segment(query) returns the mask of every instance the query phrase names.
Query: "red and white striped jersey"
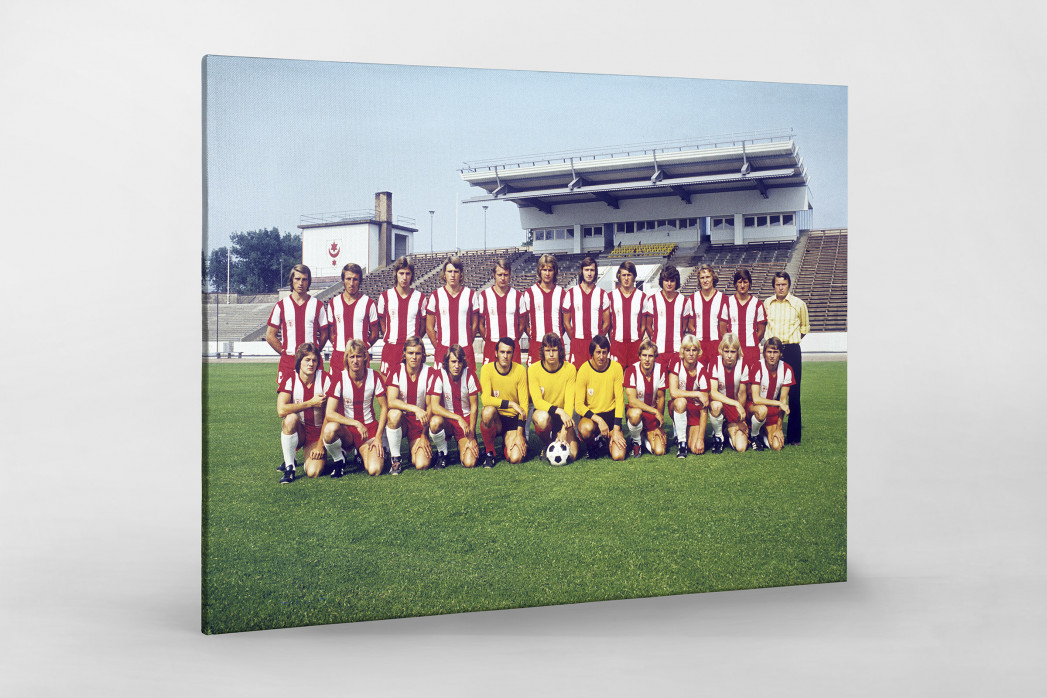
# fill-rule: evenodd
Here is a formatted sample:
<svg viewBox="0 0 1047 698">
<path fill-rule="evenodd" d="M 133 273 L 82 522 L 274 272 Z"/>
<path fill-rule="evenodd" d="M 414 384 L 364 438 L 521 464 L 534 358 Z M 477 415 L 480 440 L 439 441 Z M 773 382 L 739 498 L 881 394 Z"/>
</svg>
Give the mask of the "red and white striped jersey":
<svg viewBox="0 0 1047 698">
<path fill-rule="evenodd" d="M 356 301 L 350 304 L 345 301 L 344 294 L 339 294 L 329 300 L 326 305 L 327 323 L 331 329 L 330 337 L 334 350 L 344 352 L 347 341 L 351 339 L 359 339 L 369 344 L 369 332 L 372 325 L 378 323 L 378 315 L 375 302 L 363 293 Z"/>
<path fill-rule="evenodd" d="M 456 344 L 466 347 L 471 343 L 471 322 L 475 301 L 475 292 L 470 288 L 462 286 L 456 297 L 450 295 L 444 287 L 440 287 L 430 294 L 427 306 L 427 314 L 436 318 L 437 345 L 447 347 Z"/>
<path fill-rule="evenodd" d="M 750 347 L 759 345 L 756 339 L 757 323 L 767 322 L 763 303 L 755 296 L 751 295 L 748 301 L 744 304 L 740 304 L 735 294 L 727 295 L 720 310 L 719 319 L 728 323 L 728 330 L 738 335 L 741 347 Z"/>
<path fill-rule="evenodd" d="M 496 342 L 503 337 L 517 338 L 517 320 L 522 314 L 522 294 L 514 288 L 509 288 L 505 296 L 499 296 L 493 286 L 476 295 L 477 310 L 486 327 L 484 339 L 489 342 Z"/>
<path fill-rule="evenodd" d="M 412 289 L 406 298 L 401 298 L 395 287 L 387 290 L 379 296 L 376 309 L 378 317 L 386 322 L 385 342 L 391 344 L 402 344 L 408 337 L 424 335 L 424 327 L 419 330 L 419 318 L 424 318 L 425 295 L 420 291 Z"/>
<path fill-rule="evenodd" d="M 348 370 L 343 370 L 328 395 L 328 399 L 338 399 L 338 413 L 361 422 L 367 425 L 376 421 L 373 405 L 374 398 L 385 395 L 385 385 L 380 375 L 372 369 L 367 368 L 361 385 L 356 385 L 350 377 Z"/>
<path fill-rule="evenodd" d="M 732 400 L 737 400 L 740 387 L 747 373 L 740 356 L 733 369 L 728 371 L 724 365 L 722 356 L 717 358 L 715 363 L 710 365 L 711 373 L 711 379 L 717 381 L 718 386 L 718 390 Z"/>
<path fill-rule="evenodd" d="M 644 315 L 653 318 L 653 338 L 660 354 L 679 351 L 684 328 L 687 321 L 693 312 L 690 307 L 689 299 L 678 292 L 671 302 L 665 298 L 664 291 L 660 291 L 645 297 Z"/>
<path fill-rule="evenodd" d="M 291 395 L 291 404 L 302 404 L 312 399 L 319 392 L 329 395 L 332 379 L 330 374 L 323 370 L 317 375 L 313 384 L 307 386 L 301 379 L 297 371 L 291 371 L 277 391 Z M 325 405 L 309 408 L 300 413 L 303 424 L 312 427 L 321 427 L 324 419 Z"/>
<path fill-rule="evenodd" d="M 438 379 L 439 374 L 438 370 L 430 366 L 423 364 L 416 379 L 412 380 L 405 364 L 400 364 L 399 368 L 391 375 L 387 389 L 396 387 L 398 391 L 397 399 L 425 410 L 426 404 L 426 397 L 432 389 L 434 384 Z"/>
<path fill-rule="evenodd" d="M 442 396 L 442 404 L 444 408 L 458 415 L 466 418 L 470 416 L 470 396 L 478 395 L 480 391 L 478 380 L 474 371 L 468 367 L 462 373 L 457 380 L 453 380 L 446 369 L 441 368 L 437 379 L 434 383 L 435 390 L 433 394 L 438 394 Z"/>
<path fill-rule="evenodd" d="M 693 375 L 689 373 L 685 367 L 681 358 L 677 357 L 670 363 L 668 373 L 671 375 L 675 374 L 678 379 L 678 387 L 683 390 L 688 391 L 695 391 L 708 392 L 710 388 L 709 377 L 704 364 L 699 361 L 696 365 L 696 369 Z"/>
<path fill-rule="evenodd" d="M 702 296 L 701 291 L 697 291 L 690 297 L 691 307 L 695 324 L 695 336 L 702 341 L 717 341 L 722 338 L 719 329 L 719 322 L 721 307 L 725 301 L 725 294 L 717 290 L 708 301 Z"/>
<path fill-rule="evenodd" d="M 790 366 L 780 359 L 775 370 L 771 371 L 767 366 L 765 359 L 761 359 L 749 367 L 749 375 L 745 383 L 750 384 L 760 384 L 760 397 L 773 400 L 779 400 L 782 386 L 791 386 L 795 384 L 793 372 Z"/>
<path fill-rule="evenodd" d="M 327 316 L 322 302 L 310 296 L 303 305 L 297 305 L 289 295 L 275 305 L 268 321 L 268 326 L 277 328 L 281 334 L 282 355 L 294 356 L 298 345 L 309 342 L 319 345 L 320 330 L 327 325 Z"/>
<path fill-rule="evenodd" d="M 610 309 L 610 299 L 605 291 L 599 287 L 595 287 L 589 292 L 585 292 L 579 283 L 567 290 L 561 303 L 561 308 L 571 319 L 574 339 L 590 339 L 594 336 L 600 334 L 603 311 Z"/>
<path fill-rule="evenodd" d="M 610 302 L 612 329 L 610 338 L 617 342 L 634 342 L 639 340 L 643 333 L 642 321 L 644 304 L 647 296 L 641 291 L 635 288 L 630 297 L 624 296 L 619 288 L 615 288 L 607 294 Z"/>
<path fill-rule="evenodd" d="M 536 284 L 525 291 L 523 299 L 523 312 L 528 315 L 529 325 L 529 335 L 531 346 L 540 346 L 542 340 L 546 334 L 551 333 L 562 336 L 561 311 L 565 290 L 556 284 L 550 292 L 544 291 L 540 285 Z"/>
<path fill-rule="evenodd" d="M 658 391 L 664 390 L 668 387 L 667 378 L 661 365 L 655 362 L 653 368 L 652 377 L 647 377 L 643 372 L 638 361 L 625 370 L 625 388 L 634 388 L 638 399 L 647 405 L 652 407 L 656 406 Z"/>
</svg>

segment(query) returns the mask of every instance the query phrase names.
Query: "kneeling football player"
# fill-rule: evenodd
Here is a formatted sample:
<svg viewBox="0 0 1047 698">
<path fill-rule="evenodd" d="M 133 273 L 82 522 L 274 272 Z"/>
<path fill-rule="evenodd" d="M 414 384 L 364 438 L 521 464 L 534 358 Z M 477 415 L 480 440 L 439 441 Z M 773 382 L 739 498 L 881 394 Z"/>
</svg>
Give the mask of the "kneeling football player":
<svg viewBox="0 0 1047 698">
<path fill-rule="evenodd" d="M 496 436 L 502 434 L 504 438 L 504 456 L 509 463 L 519 463 L 525 458 L 527 445 L 524 430 L 529 400 L 526 372 L 521 365 L 512 361 L 515 343 L 512 338 L 502 337 L 496 346 L 497 358 L 495 362 L 484 364 L 480 372 L 481 393 L 484 406 L 481 416 L 481 434 L 486 452 L 482 467 L 493 468 L 496 462 L 494 450 Z"/>
<path fill-rule="evenodd" d="M 308 477 L 318 477 L 322 472 L 325 464 L 323 448 L 321 444 L 321 428 L 323 423 L 325 394 L 330 384 L 330 377 L 326 372 L 318 371 L 321 362 L 319 350 L 314 343 L 303 343 L 297 347 L 294 358 L 294 371 L 287 374 L 280 386 L 277 398 L 277 414 L 282 419 L 281 442 L 283 457 L 281 485 L 293 482 L 296 468 L 295 451 L 304 447 L 305 453 L 304 469 Z"/>
<path fill-rule="evenodd" d="M 566 361 L 565 350 L 561 337 L 553 333 L 547 333 L 542 341 L 542 361 L 531 365 L 528 369 L 528 381 L 529 391 L 534 408 L 532 419 L 535 433 L 544 447 L 556 439 L 567 443 L 571 461 L 577 458 L 578 446 L 573 417 L 574 409 L 576 371 L 573 365 Z"/>
<path fill-rule="evenodd" d="M 748 429 L 746 405 L 748 392 L 744 377 L 745 369 L 741 360 L 741 348 L 737 335 L 728 332 L 721 339 L 718 345 L 718 356 L 711 365 L 709 419 L 713 432 L 712 453 L 722 453 L 724 445 L 723 427 L 726 420 L 728 442 L 736 451 L 744 452 L 748 444 Z"/>
<path fill-rule="evenodd" d="M 772 450 L 779 451 L 784 447 L 784 435 L 782 429 L 782 415 L 789 416 L 788 399 L 789 388 L 795 383 L 791 366 L 781 360 L 782 341 L 776 337 L 772 337 L 766 341 L 760 360 L 749 367 L 749 378 L 745 381 L 751 385 L 750 394 L 752 421 L 750 447 L 756 450 L 765 450 L 764 440 L 759 436 L 762 427 L 766 433 L 766 442 Z"/>
<path fill-rule="evenodd" d="M 639 360 L 627 369 L 625 375 L 625 392 L 628 403 L 626 414 L 626 421 L 630 437 L 628 449 L 635 458 L 642 454 L 641 436 L 646 443 L 649 452 L 655 455 L 665 455 L 667 438 L 662 428 L 664 413 L 667 379 L 662 367 L 657 361 L 657 345 L 649 338 L 645 338 L 639 347 Z"/>
<path fill-rule="evenodd" d="M 433 413 L 429 434 L 436 451 L 433 468 L 444 468 L 448 456 L 447 430 L 454 436 L 458 445 L 459 459 L 463 467 L 473 468 L 479 457 L 479 447 L 475 437 L 479 387 L 475 372 L 470 368 L 465 350 L 459 344 L 452 344 L 444 357 L 442 368 L 433 387 L 431 408 Z"/>
<path fill-rule="evenodd" d="M 384 451 L 380 437 L 386 426 L 388 411 L 384 383 L 379 374 L 367 365 L 368 353 L 365 343 L 358 339 L 347 342 L 345 354 L 345 368 L 333 383 L 326 410 L 326 419 L 323 428 L 323 442 L 333 466 L 332 477 L 340 477 L 345 474 L 345 457 L 343 448 L 354 447 L 361 454 L 364 466 L 368 473 L 375 476 L 381 473 L 384 463 Z M 376 401 L 382 409 L 381 417 L 376 420 L 373 405 Z"/>
<path fill-rule="evenodd" d="M 590 342 L 589 350 L 590 358 L 579 368 L 576 380 L 575 409 L 582 415 L 577 428 L 579 439 L 584 442 L 590 459 L 600 458 L 605 448 L 613 460 L 622 461 L 626 454 L 626 441 L 621 429 L 621 420 L 624 415 L 624 377 L 621 365 L 610 359 L 610 341 L 603 335 L 595 335 Z"/>
<path fill-rule="evenodd" d="M 432 460 L 432 448 L 425 432 L 430 429 L 433 416 L 430 395 L 438 375 L 438 369 L 425 365 L 426 353 L 422 341 L 416 337 L 409 337 L 404 342 L 403 361 L 398 369 L 391 375 L 387 389 L 389 412 L 386 429 L 390 454 L 390 474 L 400 474 L 402 467 L 401 452 L 402 426 L 406 424 L 411 462 L 417 470 L 428 468 Z"/>
<path fill-rule="evenodd" d="M 677 458 L 686 458 L 688 450 L 697 455 L 704 453 L 704 442 L 707 419 L 706 408 L 709 402 L 709 384 L 708 375 L 703 364 L 699 361 L 700 353 L 699 340 L 691 333 L 681 339 L 680 355 L 669 365 L 668 388 L 672 403 L 673 417 L 678 445 Z"/>
</svg>

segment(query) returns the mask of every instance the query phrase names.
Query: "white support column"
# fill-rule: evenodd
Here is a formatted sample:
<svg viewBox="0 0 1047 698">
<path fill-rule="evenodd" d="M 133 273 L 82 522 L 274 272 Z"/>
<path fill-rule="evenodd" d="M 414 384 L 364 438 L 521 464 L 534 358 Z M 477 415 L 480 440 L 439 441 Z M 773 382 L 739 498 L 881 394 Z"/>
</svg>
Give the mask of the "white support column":
<svg viewBox="0 0 1047 698">
<path fill-rule="evenodd" d="M 734 216 L 734 245 L 742 245 L 744 241 L 743 235 L 744 225 L 744 215 L 737 212 Z"/>
<path fill-rule="evenodd" d="M 576 224 L 573 226 L 574 232 L 574 246 L 573 253 L 580 253 L 582 250 L 582 228 L 581 224 Z"/>
</svg>

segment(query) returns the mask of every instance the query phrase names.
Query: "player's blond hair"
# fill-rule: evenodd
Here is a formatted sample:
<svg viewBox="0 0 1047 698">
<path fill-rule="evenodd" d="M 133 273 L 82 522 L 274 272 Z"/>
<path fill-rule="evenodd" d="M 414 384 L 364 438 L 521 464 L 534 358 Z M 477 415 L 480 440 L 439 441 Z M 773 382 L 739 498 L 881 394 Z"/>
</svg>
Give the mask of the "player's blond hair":
<svg viewBox="0 0 1047 698">
<path fill-rule="evenodd" d="M 657 345 L 650 337 L 646 337 L 640 344 L 637 351 L 637 357 L 646 350 L 650 349 L 654 351 L 655 356 L 657 357 L 659 353 Z"/>
<path fill-rule="evenodd" d="M 538 280 L 541 280 L 540 274 L 542 269 L 547 266 L 553 268 L 553 284 L 557 283 L 558 279 L 558 263 L 556 257 L 550 254 L 543 254 L 538 260 L 536 268 L 538 275 Z"/>
<path fill-rule="evenodd" d="M 441 270 L 440 279 L 441 283 L 446 283 L 446 270 L 449 265 L 455 268 L 464 275 L 464 263 L 460 256 L 452 255 L 446 259 L 442 266 Z M 462 280 L 464 283 L 464 278 Z"/>
<path fill-rule="evenodd" d="M 367 344 L 358 338 L 354 338 L 349 340 L 346 344 L 346 346 L 344 354 L 346 358 L 358 354 L 366 356 L 367 354 Z"/>
<path fill-rule="evenodd" d="M 721 354 L 725 348 L 732 348 L 740 351 L 741 349 L 740 342 L 738 336 L 731 332 L 724 334 L 719 343 L 717 349 L 718 353 Z"/>
</svg>

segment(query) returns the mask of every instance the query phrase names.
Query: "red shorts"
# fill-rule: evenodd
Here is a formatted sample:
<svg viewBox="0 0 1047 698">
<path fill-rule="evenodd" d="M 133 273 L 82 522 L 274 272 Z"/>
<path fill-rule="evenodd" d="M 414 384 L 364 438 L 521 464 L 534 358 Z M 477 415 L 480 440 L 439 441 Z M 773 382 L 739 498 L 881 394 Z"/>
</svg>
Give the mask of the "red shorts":
<svg viewBox="0 0 1047 698">
<path fill-rule="evenodd" d="M 701 422 L 701 417 L 705 409 L 701 405 L 701 403 L 696 399 L 687 399 L 687 421 L 688 427 L 696 426 L 700 426 Z"/>
<path fill-rule="evenodd" d="M 765 426 L 772 426 L 778 424 L 780 420 L 780 408 L 776 406 L 771 406 L 766 406 L 767 411 L 767 415 L 764 421 Z M 746 406 L 747 410 L 752 411 L 756 404 L 751 401 L 747 401 Z M 750 389 L 754 389 L 759 390 L 759 386 L 750 385 Z"/>
<path fill-rule="evenodd" d="M 742 359 L 745 366 L 751 366 L 760 361 L 760 346 L 752 346 L 750 347 L 742 347 Z"/>
<path fill-rule="evenodd" d="M 484 363 L 494 363 L 497 359 L 497 340 L 493 341 L 484 340 L 483 357 Z M 521 352 L 518 340 L 514 349 L 512 361 L 515 363 L 521 363 Z"/>
<path fill-rule="evenodd" d="M 662 368 L 664 372 L 668 372 L 670 364 L 679 357 L 678 352 L 666 352 L 661 354 L 656 357 L 656 361 Z"/>
<path fill-rule="evenodd" d="M 427 425 L 423 425 L 418 417 L 413 413 L 404 413 L 401 419 L 401 428 L 406 426 L 408 443 L 413 444 L 416 439 L 424 435 Z"/>
<path fill-rule="evenodd" d="M 444 429 L 449 432 L 449 435 L 454 438 L 456 442 L 466 437 L 466 433 L 460 424 L 457 419 L 448 419 L 444 418 Z M 471 435 L 475 439 L 475 433 Z M 465 418 L 468 424 L 468 417 Z"/>
<path fill-rule="evenodd" d="M 393 372 L 397 370 L 402 362 L 403 358 L 403 344 L 391 344 L 387 342 L 384 345 L 382 351 L 379 372 L 384 379 L 388 380 Z"/>
<path fill-rule="evenodd" d="M 661 420 L 653 415 L 646 412 L 642 412 L 641 415 L 642 428 L 644 432 L 648 432 L 660 429 L 661 425 Z"/>
<path fill-rule="evenodd" d="M 636 363 L 639 359 L 639 341 L 627 342 L 618 342 L 611 339 L 610 346 L 610 352 L 611 358 L 626 368 Z"/>
<path fill-rule="evenodd" d="M 571 362 L 577 370 L 590 359 L 589 350 L 591 339 L 580 339 L 571 337 L 569 350 Z"/>
<path fill-rule="evenodd" d="M 722 415 L 727 423 L 732 423 L 741 422 L 742 419 L 738 412 L 737 408 L 730 405 L 723 405 Z"/>
<path fill-rule="evenodd" d="M 284 380 L 294 372 L 295 357 L 281 354 L 278 366 L 277 385 L 278 391 Z"/>
<path fill-rule="evenodd" d="M 373 439 L 377 435 L 378 427 L 377 422 L 372 422 L 365 425 L 368 435 L 367 439 L 362 439 L 358 429 L 354 427 L 350 427 L 343 425 L 345 429 L 347 429 L 352 439 L 353 448 L 354 447 L 358 449 L 368 440 Z"/>
<path fill-rule="evenodd" d="M 297 447 L 298 451 L 309 444 L 315 443 L 317 441 L 321 438 L 322 427 L 308 424 L 304 425 L 305 437 L 304 442 L 300 441 Z"/>
<path fill-rule="evenodd" d="M 330 372 L 335 376 L 339 375 L 345 369 L 344 358 L 344 351 L 333 350 L 330 360 Z"/>
<path fill-rule="evenodd" d="M 710 366 L 715 363 L 718 356 L 718 350 L 719 340 L 700 340 L 699 342 L 701 350 L 699 361 L 708 366 Z"/>
</svg>

